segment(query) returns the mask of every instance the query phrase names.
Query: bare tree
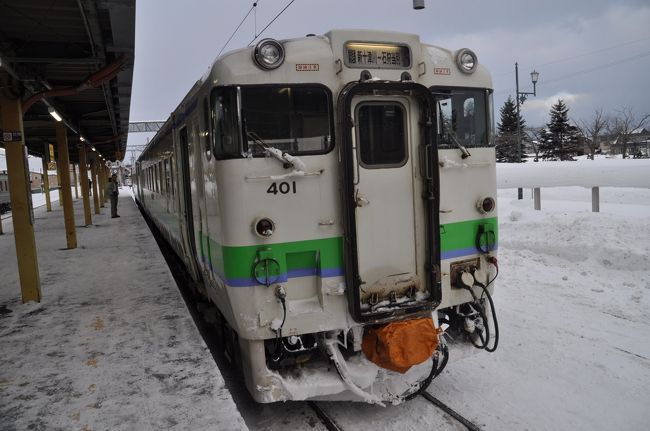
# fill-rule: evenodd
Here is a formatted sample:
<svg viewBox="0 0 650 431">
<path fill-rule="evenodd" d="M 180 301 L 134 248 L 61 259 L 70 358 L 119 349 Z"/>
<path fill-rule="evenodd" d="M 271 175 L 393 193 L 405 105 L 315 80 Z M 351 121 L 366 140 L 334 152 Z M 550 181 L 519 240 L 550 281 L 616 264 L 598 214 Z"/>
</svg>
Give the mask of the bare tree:
<svg viewBox="0 0 650 431">
<path fill-rule="evenodd" d="M 598 109 L 594 109 L 594 114 L 589 120 L 581 120 L 578 122 L 573 121 L 576 128 L 577 128 L 582 136 L 588 140 L 589 151 L 590 153 L 589 157 L 593 160 L 595 155 L 596 150 L 600 145 L 599 140 L 609 125 L 609 120 L 603 113 L 603 109 L 602 107 Z"/>
<path fill-rule="evenodd" d="M 622 157 L 627 159 L 627 149 L 630 136 L 634 131 L 643 127 L 650 118 L 650 114 L 645 114 L 637 121 L 636 115 L 630 107 L 623 106 L 620 110 L 616 110 L 617 114 L 613 121 L 612 120 L 610 131 L 616 136 L 618 141 L 621 142 L 622 148 Z"/>
<path fill-rule="evenodd" d="M 526 127 L 526 134 L 528 138 L 530 145 L 535 154 L 534 162 L 539 162 L 540 147 L 539 143 L 542 137 L 544 129 L 543 127 Z"/>
</svg>

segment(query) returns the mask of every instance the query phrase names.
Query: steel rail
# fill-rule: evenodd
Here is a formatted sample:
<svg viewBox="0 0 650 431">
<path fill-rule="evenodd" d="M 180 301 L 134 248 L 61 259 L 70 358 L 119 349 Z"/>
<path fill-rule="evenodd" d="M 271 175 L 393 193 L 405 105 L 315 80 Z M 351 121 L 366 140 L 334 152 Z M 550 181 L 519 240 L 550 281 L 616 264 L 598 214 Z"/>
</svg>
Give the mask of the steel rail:
<svg viewBox="0 0 650 431">
<path fill-rule="evenodd" d="M 307 404 L 316 414 L 328 431 L 343 431 L 343 429 L 335 422 L 333 418 L 326 413 L 316 402 L 312 401 L 307 401 Z"/>
<path fill-rule="evenodd" d="M 426 391 L 421 393 L 421 396 L 452 417 L 465 426 L 468 430 L 473 431 L 482 431 L 479 427 L 467 419 L 438 399 Z"/>
</svg>

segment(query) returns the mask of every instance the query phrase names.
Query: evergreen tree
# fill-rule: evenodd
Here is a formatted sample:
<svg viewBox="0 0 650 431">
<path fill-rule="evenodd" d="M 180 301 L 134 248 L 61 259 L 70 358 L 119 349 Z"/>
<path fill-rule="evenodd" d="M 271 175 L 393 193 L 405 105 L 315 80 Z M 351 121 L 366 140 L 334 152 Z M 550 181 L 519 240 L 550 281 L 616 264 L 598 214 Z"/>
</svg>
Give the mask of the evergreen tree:
<svg viewBox="0 0 650 431">
<path fill-rule="evenodd" d="M 568 115 L 569 109 L 560 98 L 557 103 L 552 106 L 550 113 L 550 120 L 546 127 L 542 132 L 539 146 L 542 159 L 549 160 L 574 160 L 573 158 L 578 152 L 579 133 L 576 127 L 570 125 Z"/>
<path fill-rule="evenodd" d="M 519 152 L 517 134 L 517 122 L 519 119 L 519 123 L 522 133 L 522 140 L 525 121 L 521 117 L 521 115 L 517 116 L 515 101 L 509 96 L 500 111 L 500 121 L 497 125 L 496 150 L 496 154 L 497 162 L 501 162 L 512 163 L 519 162 Z M 522 161 L 525 161 L 524 156 L 522 147 Z"/>
</svg>

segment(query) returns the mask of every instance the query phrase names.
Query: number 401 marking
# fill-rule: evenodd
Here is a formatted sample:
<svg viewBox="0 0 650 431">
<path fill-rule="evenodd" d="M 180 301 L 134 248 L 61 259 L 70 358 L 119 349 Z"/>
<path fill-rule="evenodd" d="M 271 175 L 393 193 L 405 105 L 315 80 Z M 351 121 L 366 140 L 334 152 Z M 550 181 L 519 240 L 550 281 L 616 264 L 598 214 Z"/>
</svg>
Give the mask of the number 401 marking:
<svg viewBox="0 0 650 431">
<path fill-rule="evenodd" d="M 271 194 L 277 195 L 278 193 L 283 194 L 290 194 L 288 193 L 296 194 L 296 182 L 292 181 L 291 183 L 288 182 L 272 183 L 267 190 L 266 193 Z"/>
</svg>

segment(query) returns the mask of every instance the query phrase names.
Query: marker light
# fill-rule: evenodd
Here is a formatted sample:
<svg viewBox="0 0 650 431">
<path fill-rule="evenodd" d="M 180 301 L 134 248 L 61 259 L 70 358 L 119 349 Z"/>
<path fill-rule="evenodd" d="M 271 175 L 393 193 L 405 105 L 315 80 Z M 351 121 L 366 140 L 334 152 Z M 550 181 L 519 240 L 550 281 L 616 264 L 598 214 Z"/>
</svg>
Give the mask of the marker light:
<svg viewBox="0 0 650 431">
<path fill-rule="evenodd" d="M 268 39 L 268 38 L 260 41 L 256 46 L 253 53 L 253 58 L 256 64 L 261 68 L 265 70 L 270 70 L 278 68 L 283 63 L 285 55 L 283 47 L 281 43 L 273 39 Z"/>
<path fill-rule="evenodd" d="M 458 51 L 456 55 L 456 62 L 458 67 L 463 73 L 470 74 L 474 73 L 478 65 L 477 55 L 472 51 L 466 48 L 463 48 Z"/>
<path fill-rule="evenodd" d="M 270 237 L 274 232 L 275 228 L 275 224 L 271 219 L 267 218 L 260 218 L 255 221 L 254 226 L 254 230 L 257 235 L 261 237 L 266 238 Z"/>
<path fill-rule="evenodd" d="M 482 198 L 481 198 L 477 201 L 476 206 L 479 212 L 483 214 L 487 214 L 491 212 L 495 209 L 496 205 L 496 202 L 494 198 L 490 197 L 484 197 Z"/>
</svg>

